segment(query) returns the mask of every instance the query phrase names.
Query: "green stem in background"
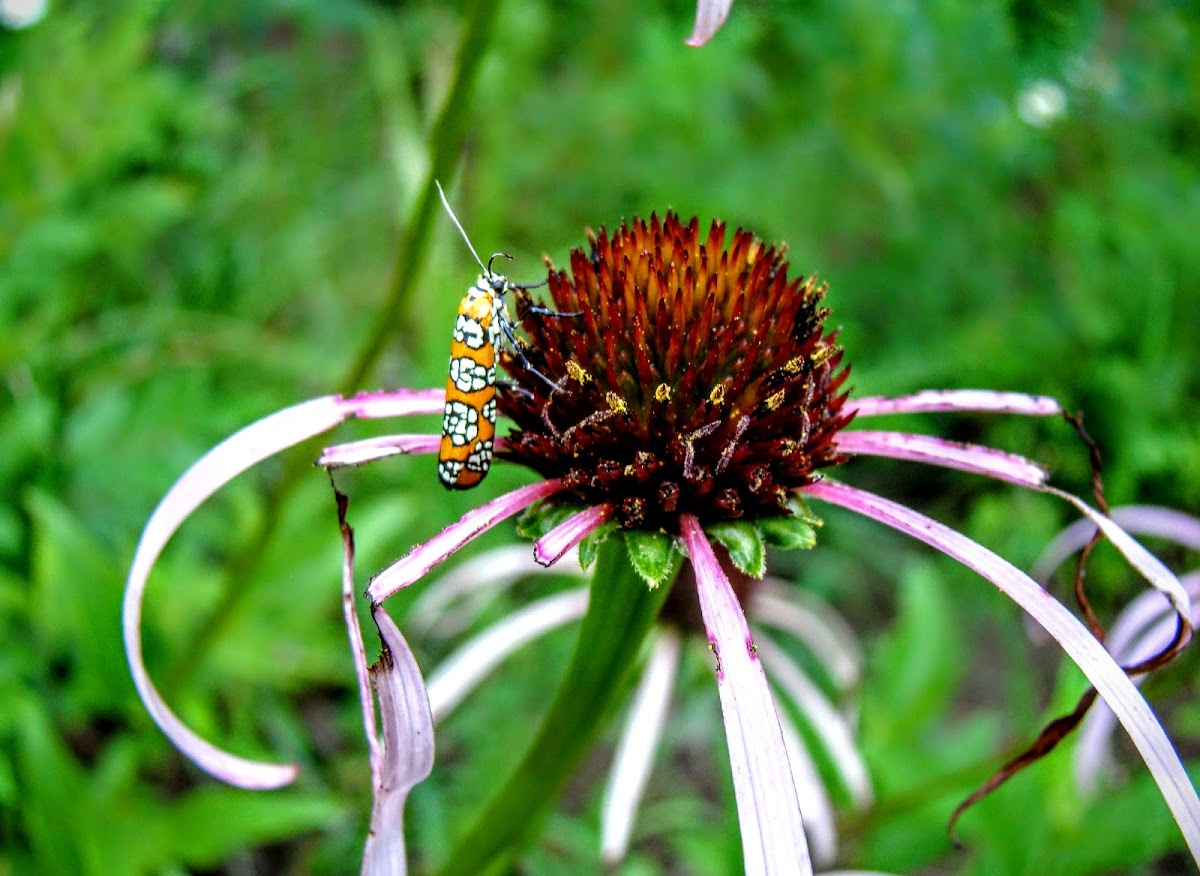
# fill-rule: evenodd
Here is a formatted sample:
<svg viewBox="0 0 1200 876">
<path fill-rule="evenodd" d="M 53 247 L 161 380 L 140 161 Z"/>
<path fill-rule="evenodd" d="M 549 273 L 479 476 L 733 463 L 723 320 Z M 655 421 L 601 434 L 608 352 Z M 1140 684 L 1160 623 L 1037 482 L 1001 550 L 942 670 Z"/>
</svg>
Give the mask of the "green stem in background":
<svg viewBox="0 0 1200 876">
<path fill-rule="evenodd" d="M 399 325 L 398 319 L 411 294 L 422 265 L 432 226 L 432 220 L 439 201 L 435 186 L 437 179 L 447 179 L 460 153 L 466 128 L 466 121 L 477 75 L 494 29 L 499 0 L 476 0 L 468 6 L 472 16 L 466 27 L 458 53 L 458 65 L 452 86 L 430 134 L 430 167 L 406 237 L 398 251 L 391 293 L 377 316 L 371 335 L 359 354 L 342 385 L 343 394 L 360 390 L 376 365 L 388 341 Z"/>
<path fill-rule="evenodd" d="M 589 751 L 602 722 L 630 681 L 644 641 L 670 588 L 669 583 L 651 591 L 632 567 L 623 538 L 610 538 L 600 549 L 591 586 L 588 611 L 583 620 L 574 652 L 550 709 L 517 768 L 492 797 L 466 833 L 459 837 L 446 862 L 437 870 L 438 876 L 468 876 L 504 872 L 521 848 L 534 837 L 585 754 Z"/>
<path fill-rule="evenodd" d="M 500 0 L 478 0 L 468 5 L 470 16 L 466 23 L 457 55 L 457 66 L 451 88 L 431 130 L 429 141 L 430 167 L 417 206 L 399 242 L 391 286 L 368 337 L 338 385 L 340 393 L 349 394 L 361 389 L 376 367 L 390 337 L 399 325 L 398 318 L 416 283 L 429 242 L 437 200 L 435 180 L 447 177 L 460 153 L 478 73 L 492 34 Z M 167 687 L 187 684 L 205 653 L 236 612 L 253 585 L 254 575 L 265 545 L 277 528 L 285 500 L 312 469 L 312 463 L 325 442 L 320 436 L 293 449 L 279 477 L 265 489 L 262 514 L 240 548 L 231 556 L 220 602 L 184 648 L 168 674 Z"/>
</svg>

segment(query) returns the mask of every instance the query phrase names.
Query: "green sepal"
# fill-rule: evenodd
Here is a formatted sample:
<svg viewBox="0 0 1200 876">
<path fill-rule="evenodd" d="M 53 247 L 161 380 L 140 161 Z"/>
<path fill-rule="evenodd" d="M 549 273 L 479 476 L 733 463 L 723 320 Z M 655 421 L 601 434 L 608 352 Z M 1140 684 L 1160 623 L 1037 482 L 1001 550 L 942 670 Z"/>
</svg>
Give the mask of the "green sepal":
<svg viewBox="0 0 1200 876">
<path fill-rule="evenodd" d="M 549 501 L 543 501 L 532 506 L 519 517 L 516 526 L 519 536 L 537 541 L 558 525 L 583 509 L 582 505 Z"/>
<path fill-rule="evenodd" d="M 787 550 L 796 549 L 810 549 L 817 544 L 816 527 L 810 522 L 795 516 L 786 516 L 758 520 L 758 529 L 765 543 L 773 547 Z"/>
<path fill-rule="evenodd" d="M 745 521 L 728 521 L 710 525 L 705 530 L 706 534 L 726 548 L 735 567 L 744 573 L 755 578 L 761 578 L 766 572 L 766 549 L 763 538 L 755 522 Z"/>
<path fill-rule="evenodd" d="M 579 558 L 581 566 L 586 570 L 595 562 L 600 547 L 618 528 L 617 521 L 607 520 L 590 533 L 579 544 Z"/>
<path fill-rule="evenodd" d="M 767 545 L 785 550 L 814 548 L 817 541 L 817 529 L 823 525 L 823 521 L 811 512 L 800 497 L 795 497 L 787 504 L 791 515 L 761 519 L 757 522 L 760 533 Z"/>
<path fill-rule="evenodd" d="M 659 531 L 625 530 L 624 535 L 629 557 L 633 567 L 651 589 L 673 580 L 682 564 L 683 556 L 673 537 Z"/>
<path fill-rule="evenodd" d="M 823 526 L 823 520 L 809 509 L 808 505 L 800 495 L 795 495 L 788 501 L 788 507 L 792 515 L 808 523 L 815 528 L 819 528 Z"/>
</svg>

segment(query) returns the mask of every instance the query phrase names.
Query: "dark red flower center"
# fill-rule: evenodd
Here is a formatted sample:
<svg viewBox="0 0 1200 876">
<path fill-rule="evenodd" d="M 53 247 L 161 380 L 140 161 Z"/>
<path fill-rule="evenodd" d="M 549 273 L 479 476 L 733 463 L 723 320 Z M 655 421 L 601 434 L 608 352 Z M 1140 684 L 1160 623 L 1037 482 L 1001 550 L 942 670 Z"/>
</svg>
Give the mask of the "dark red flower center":
<svg viewBox="0 0 1200 876">
<path fill-rule="evenodd" d="M 517 306 L 530 345 L 521 354 L 502 353 L 502 361 L 517 386 L 500 397 L 500 411 L 517 424 L 498 455 L 567 482 L 570 500 L 589 505 L 610 503 L 623 527 L 677 531 L 678 513 L 695 513 L 703 523 L 785 514 L 793 492 L 813 481 L 815 470 L 843 462 L 831 439 L 851 418 L 841 412 L 847 373 L 834 333 L 825 331 L 824 285 L 812 278 L 789 280 L 783 252 L 738 229 L 726 248 L 724 224 L 714 221 L 702 239 L 695 217 L 686 226 L 670 212 L 665 219 L 635 220 L 612 233 L 589 234 L 590 252 L 572 251 L 570 273 L 550 268 L 549 288 L 555 309 L 578 316 L 548 316 Z M 532 374 L 530 364 L 550 380 Z"/>
</svg>

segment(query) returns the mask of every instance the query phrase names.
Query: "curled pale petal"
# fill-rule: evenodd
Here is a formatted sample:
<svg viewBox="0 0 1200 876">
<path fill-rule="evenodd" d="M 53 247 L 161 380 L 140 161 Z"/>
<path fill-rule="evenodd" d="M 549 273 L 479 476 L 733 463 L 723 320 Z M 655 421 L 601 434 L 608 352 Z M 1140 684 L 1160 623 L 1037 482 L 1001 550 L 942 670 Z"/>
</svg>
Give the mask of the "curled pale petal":
<svg viewBox="0 0 1200 876">
<path fill-rule="evenodd" d="M 375 437 L 328 447 L 322 451 L 317 461 L 318 466 L 334 468 L 359 465 L 401 454 L 423 454 L 436 452 L 440 442 L 440 435 L 427 434 L 405 434 Z"/>
<path fill-rule="evenodd" d="M 1195 550 L 1200 550 L 1200 519 L 1176 510 L 1155 506 L 1121 506 L 1111 509 L 1110 517 L 1130 534 L 1156 536 Z M 1078 520 L 1066 528 L 1048 544 L 1033 566 L 1033 577 L 1043 583 L 1047 582 L 1060 563 L 1087 544 L 1096 530 L 1095 525 L 1088 520 Z"/>
<path fill-rule="evenodd" d="M 536 562 L 526 544 L 513 544 L 489 550 L 458 564 L 425 587 L 408 612 L 406 625 L 447 639 L 461 633 L 477 619 L 480 613 L 498 594 L 526 577 L 551 574 L 584 575 L 577 553 L 572 552 L 562 558 L 552 570 Z"/>
<path fill-rule="evenodd" d="M 445 389 L 424 389 L 418 390 L 396 389 L 357 393 L 353 396 L 341 400 L 341 406 L 345 416 L 363 419 L 377 419 L 422 414 L 439 414 L 444 412 L 445 404 Z"/>
<path fill-rule="evenodd" d="M 387 416 L 440 411 L 431 391 L 398 390 L 360 394 L 348 399 L 340 396 L 325 396 L 286 408 L 245 427 L 213 448 L 185 472 L 156 507 L 144 529 L 129 572 L 123 603 L 123 637 L 135 686 L 150 715 L 175 745 L 204 770 L 236 786 L 251 788 L 274 788 L 288 783 L 295 778 L 296 766 L 249 761 L 221 750 L 196 735 L 171 711 L 153 684 L 144 664 L 140 635 L 141 611 L 148 577 L 163 548 L 182 522 L 219 488 L 260 461 L 330 429 L 351 417 Z"/>
<path fill-rule="evenodd" d="M 1112 519 L 1102 514 L 1074 495 L 1049 486 L 1041 488 L 1043 491 L 1056 496 L 1071 504 L 1088 517 L 1146 581 L 1169 598 L 1177 613 L 1185 622 L 1190 623 L 1191 613 L 1190 597 L 1174 574 L 1160 561 L 1139 544 Z"/>
<path fill-rule="evenodd" d="M 1105 644 L 1117 661 L 1125 665 L 1135 664 L 1158 653 L 1172 641 L 1175 633 L 1175 615 L 1166 599 L 1157 591 L 1149 591 L 1141 594 L 1123 610 L 1113 623 Z M 1116 716 L 1103 700 L 1089 712 L 1081 727 L 1075 753 L 1074 771 L 1077 783 L 1086 794 L 1095 793 L 1099 788 L 1099 780 L 1112 769 L 1113 761 L 1110 744 Z M 1192 625 L 1200 624 L 1200 572 L 1193 572 L 1180 578 L 1193 601 Z M 1145 676 L 1133 679 L 1138 684 Z"/>
<path fill-rule="evenodd" d="M 834 440 L 839 451 L 856 455 L 873 455 L 920 462 L 974 473 L 1033 488 L 1041 487 L 1048 480 L 1048 473 L 1042 466 L 1018 455 L 974 444 L 955 442 L 927 435 L 874 430 L 868 431 L 848 431 L 839 433 Z"/>
<path fill-rule="evenodd" d="M 1118 661 L 1128 664 L 1136 663 L 1153 655 L 1154 651 L 1146 652 L 1145 648 L 1152 647 L 1144 643 L 1148 629 L 1173 615 L 1173 608 L 1164 595 L 1156 591 L 1147 591 L 1142 593 L 1123 609 L 1112 624 L 1105 645 Z M 1193 572 L 1180 577 L 1180 582 L 1192 600 L 1193 624 L 1200 608 L 1195 600 L 1200 599 L 1200 572 Z M 1162 642 L 1160 646 L 1164 646 L 1169 642 Z"/>
<path fill-rule="evenodd" d="M 434 735 L 430 707 L 420 669 L 399 630 L 381 606 L 374 605 L 372 612 L 383 645 L 379 661 L 369 670 L 379 701 L 383 748 L 382 765 L 375 785 L 372 812 L 361 872 L 366 876 L 403 876 L 406 872 L 403 812 L 408 792 L 431 773 L 434 760 Z"/>
<path fill-rule="evenodd" d="M 821 482 L 803 489 L 804 494 L 868 516 L 937 548 L 987 578 L 1031 615 L 1056 639 L 1118 716 L 1148 766 L 1195 859 L 1200 861 L 1200 802 L 1169 738 L 1132 681 L 1083 625 L 1066 608 L 1028 576 L 991 551 L 955 531 L 908 508 L 875 495 L 840 484 Z"/>
<path fill-rule="evenodd" d="M 1034 416 L 1049 416 L 1062 413 L 1062 408 L 1056 399 L 1044 396 L 1032 396 L 1020 393 L 979 390 L 928 390 L 906 396 L 896 397 L 869 397 L 847 400 L 843 409 L 847 413 L 853 413 L 860 417 L 890 414 L 932 412 L 990 412 Z"/>
<path fill-rule="evenodd" d="M 1106 646 L 1117 661 L 1130 666 L 1156 654 L 1172 640 L 1175 630 L 1174 614 L 1168 598 L 1155 590 L 1138 595 L 1115 619 L 1106 638 Z M 1110 772 L 1113 764 L 1110 741 L 1116 717 L 1102 700 L 1090 712 L 1081 726 L 1075 753 L 1074 771 L 1078 785 L 1086 793 L 1096 793 L 1101 777 Z M 1131 534 L 1156 536 L 1193 549 L 1200 549 L 1200 520 L 1188 514 L 1156 506 L 1122 506 L 1111 509 L 1110 518 Z M 1098 529 L 1090 518 L 1075 521 L 1051 541 L 1034 565 L 1033 576 L 1044 584 L 1064 560 L 1085 546 Z M 1198 620 L 1195 600 L 1200 597 L 1200 573 L 1193 573 L 1180 579 L 1193 602 L 1193 626 Z"/>
<path fill-rule="evenodd" d="M 836 819 L 832 804 L 816 766 L 797 730 L 786 711 L 780 710 L 779 717 L 793 781 L 797 790 L 804 825 L 814 863 L 825 866 L 837 857 L 837 842 Z"/>
<path fill-rule="evenodd" d="M 215 747 L 188 729 L 166 704 L 151 681 L 143 661 L 140 634 L 142 604 L 148 577 L 166 543 L 186 518 L 223 485 L 258 462 L 341 423 L 347 415 L 342 397 L 326 396 L 281 410 L 235 433 L 199 459 L 179 479 L 154 510 L 142 534 L 128 576 L 123 605 L 123 637 L 135 685 L 149 713 L 174 744 L 204 770 L 229 783 L 246 788 L 274 788 L 293 781 L 297 767 L 244 760 Z"/>
<path fill-rule="evenodd" d="M 860 646 L 850 627 L 840 615 L 824 602 L 777 578 L 767 576 L 752 592 L 748 613 L 753 621 L 785 631 L 795 637 L 811 651 L 841 690 L 854 689 L 860 680 L 862 667 L 862 654 Z"/>
<path fill-rule="evenodd" d="M 686 41 L 687 46 L 700 47 L 709 41 L 726 21 L 732 5 L 732 0 L 698 0 L 693 32 Z"/>
<path fill-rule="evenodd" d="M 588 588 L 580 588 L 541 599 L 507 616 L 460 647 L 435 670 L 428 683 L 429 701 L 436 721 L 442 721 L 482 680 L 511 654 L 528 642 L 581 617 L 587 612 Z"/>
<path fill-rule="evenodd" d="M 379 603 L 400 589 L 413 583 L 461 547 L 496 524 L 522 511 L 531 505 L 561 490 L 564 486 L 560 480 L 550 479 L 520 488 L 497 498 L 469 512 L 428 541 L 418 546 L 374 577 L 366 593 L 373 603 Z"/>
<path fill-rule="evenodd" d="M 656 631 L 648 660 L 637 689 L 617 747 L 602 806 L 601 857 L 606 866 L 611 867 L 623 860 L 627 853 L 634 819 L 644 794 L 653 763 L 654 754 L 660 742 L 679 665 L 682 639 L 676 629 L 663 627 Z"/>
<path fill-rule="evenodd" d="M 757 643 L 759 655 L 770 672 L 771 679 L 793 702 L 820 739 L 845 782 L 855 805 L 860 808 L 869 806 L 873 798 L 872 786 L 866 765 L 855 743 L 852 729 L 836 709 L 782 648 L 760 633 Z"/>
<path fill-rule="evenodd" d="M 535 543 L 533 552 L 536 562 L 544 566 L 552 565 L 573 548 L 577 547 L 584 538 L 613 516 L 614 510 L 613 505 L 605 503 L 587 508 L 575 514 L 554 528 Z"/>
<path fill-rule="evenodd" d="M 746 874 L 812 873 L 797 796 L 778 716 L 740 604 L 695 515 L 684 514 L 680 516 L 681 535 L 695 573 L 702 616 L 717 663 L 717 678 L 738 810 Z"/>
</svg>

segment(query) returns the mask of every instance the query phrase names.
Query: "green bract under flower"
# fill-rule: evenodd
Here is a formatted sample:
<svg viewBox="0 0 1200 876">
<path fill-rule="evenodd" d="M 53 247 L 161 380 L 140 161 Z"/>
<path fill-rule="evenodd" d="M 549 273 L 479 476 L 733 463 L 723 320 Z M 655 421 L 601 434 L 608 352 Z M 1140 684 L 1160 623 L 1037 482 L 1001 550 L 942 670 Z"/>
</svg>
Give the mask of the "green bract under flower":
<svg viewBox="0 0 1200 876">
<path fill-rule="evenodd" d="M 814 278 L 789 279 L 783 252 L 738 229 L 727 247 L 725 224 L 714 221 L 703 238 L 696 217 L 686 225 L 672 213 L 621 225 L 612 236 L 589 234 L 590 252 L 572 251 L 570 273 L 550 269 L 549 288 L 556 310 L 579 315 L 550 317 L 518 307 L 529 343 L 522 355 L 559 386 L 553 388 L 510 351 L 501 359 L 518 388 L 501 396 L 500 410 L 518 425 L 496 454 L 566 483 L 563 501 L 612 506 L 616 520 L 626 528 L 679 530 L 678 514 L 694 514 L 704 523 L 787 515 L 795 491 L 815 481 L 815 470 L 844 462 L 832 439 L 853 417 L 843 411 L 847 373 L 834 333 L 824 329 L 829 310 L 821 305 L 826 287 Z"/>
</svg>

